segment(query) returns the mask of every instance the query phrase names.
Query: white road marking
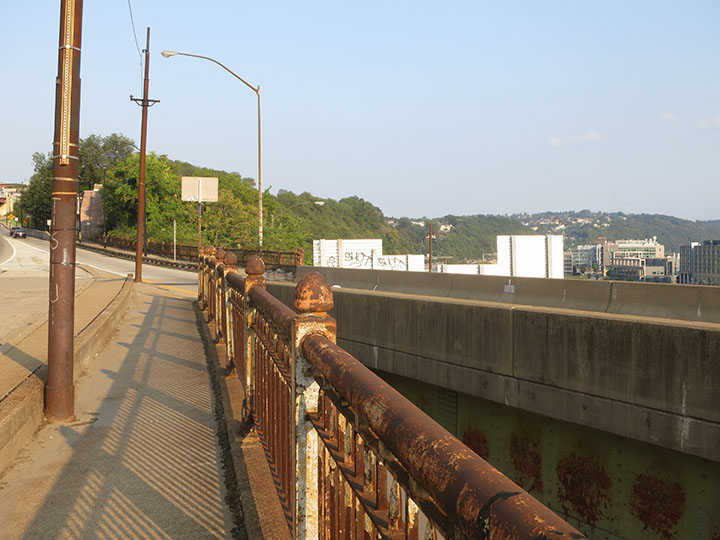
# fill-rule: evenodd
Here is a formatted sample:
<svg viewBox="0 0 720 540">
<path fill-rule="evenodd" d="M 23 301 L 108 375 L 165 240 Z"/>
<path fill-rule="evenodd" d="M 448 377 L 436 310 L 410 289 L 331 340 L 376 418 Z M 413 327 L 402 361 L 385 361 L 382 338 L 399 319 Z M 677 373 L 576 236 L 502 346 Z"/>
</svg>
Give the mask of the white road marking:
<svg viewBox="0 0 720 540">
<path fill-rule="evenodd" d="M 12 242 L 5 240 L 11 247 L 13 251 L 12 255 L 6 260 L 1 263 L 0 262 L 0 266 L 1 266 L 11 261 L 16 255 L 16 250 Z"/>
<path fill-rule="evenodd" d="M 110 270 L 90 264 L 86 263 L 77 263 L 79 264 L 83 264 L 81 265 L 86 266 L 99 270 L 116 275 L 124 277 L 128 276 L 127 275 L 127 273 L 122 273 Z"/>
</svg>

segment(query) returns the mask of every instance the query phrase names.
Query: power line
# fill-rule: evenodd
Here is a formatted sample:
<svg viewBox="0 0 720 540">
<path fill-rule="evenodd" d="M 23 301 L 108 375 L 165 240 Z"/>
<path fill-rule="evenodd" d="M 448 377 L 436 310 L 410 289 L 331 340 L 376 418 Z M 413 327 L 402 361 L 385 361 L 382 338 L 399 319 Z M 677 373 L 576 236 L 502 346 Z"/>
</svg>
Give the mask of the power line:
<svg viewBox="0 0 720 540">
<path fill-rule="evenodd" d="M 131 0 L 128 0 L 128 5 L 132 29 L 137 51 L 140 59 L 140 81 L 142 87 L 143 73 L 143 59 L 136 32 L 133 14 L 131 3 Z"/>
</svg>

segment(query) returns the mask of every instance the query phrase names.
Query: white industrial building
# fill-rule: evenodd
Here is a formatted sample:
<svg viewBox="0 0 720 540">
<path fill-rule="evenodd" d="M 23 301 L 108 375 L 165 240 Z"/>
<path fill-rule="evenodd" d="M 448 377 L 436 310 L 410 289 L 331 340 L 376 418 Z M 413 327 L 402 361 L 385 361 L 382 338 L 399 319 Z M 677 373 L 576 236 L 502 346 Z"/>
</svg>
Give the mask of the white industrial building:
<svg viewBox="0 0 720 540">
<path fill-rule="evenodd" d="M 562 235 L 497 235 L 497 264 L 457 265 L 441 265 L 442 272 L 503 276 L 553 278 L 564 279 L 564 240 Z"/>
</svg>

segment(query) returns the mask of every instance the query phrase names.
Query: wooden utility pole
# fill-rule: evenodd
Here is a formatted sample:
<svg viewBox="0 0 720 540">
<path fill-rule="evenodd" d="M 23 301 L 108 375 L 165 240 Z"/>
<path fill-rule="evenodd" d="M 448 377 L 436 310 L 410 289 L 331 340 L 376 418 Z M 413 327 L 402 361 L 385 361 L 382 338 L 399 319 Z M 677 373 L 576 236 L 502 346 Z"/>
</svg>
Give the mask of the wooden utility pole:
<svg viewBox="0 0 720 540">
<path fill-rule="evenodd" d="M 58 76 L 56 82 L 56 96 L 53 153 L 53 173 L 51 197 L 50 257 L 48 339 L 48 381 L 46 387 L 46 416 L 52 420 L 64 420 L 74 417 L 73 357 L 76 243 L 76 216 L 78 200 L 79 142 L 80 64 L 82 15 L 82 0 L 61 0 L 59 42 Z"/>
<path fill-rule="evenodd" d="M 143 94 L 143 98 L 134 98 L 131 94 L 130 99 L 142 107 L 140 156 L 139 171 L 138 196 L 137 234 L 136 241 L 135 282 L 142 282 L 142 267 L 143 251 L 145 235 L 145 204 L 146 200 L 145 187 L 146 157 L 147 121 L 147 112 L 149 107 L 160 101 L 148 99 L 149 83 L 149 55 L 150 29 L 148 26 L 147 31 L 146 47 L 144 51 L 145 55 L 145 70 Z"/>
</svg>

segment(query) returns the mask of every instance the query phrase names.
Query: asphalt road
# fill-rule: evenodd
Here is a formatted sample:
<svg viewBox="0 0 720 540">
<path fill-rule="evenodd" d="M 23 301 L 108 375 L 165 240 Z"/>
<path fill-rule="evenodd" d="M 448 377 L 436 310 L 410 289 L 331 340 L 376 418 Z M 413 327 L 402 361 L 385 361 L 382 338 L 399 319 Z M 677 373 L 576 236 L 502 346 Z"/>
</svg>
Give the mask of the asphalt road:
<svg viewBox="0 0 720 540">
<path fill-rule="evenodd" d="M 24 239 L 10 238 L 4 230 L 0 229 L 4 234 L 0 243 L 0 270 L 16 270 L 20 268 L 38 270 L 47 272 L 49 267 L 49 246 L 47 241 L 29 237 Z M 194 272 L 145 264 L 143 268 L 143 281 L 158 286 L 187 294 L 188 297 L 197 295 L 197 274 Z M 135 268 L 135 261 L 110 257 L 94 252 L 77 249 L 76 257 L 77 263 L 118 275 L 134 274 Z"/>
<path fill-rule="evenodd" d="M 20 333 L 39 319 L 47 318 L 49 281 L 49 246 L 48 241 L 28 237 L 23 239 L 10 238 L 5 227 L 0 227 L 0 344 Z M 143 281 L 189 298 L 197 297 L 197 273 L 171 268 L 143 265 Z M 76 256 L 78 264 L 123 276 L 134 273 L 134 261 L 114 258 L 97 253 L 78 249 Z M 91 283 L 91 275 L 79 266 L 76 273 L 76 293 Z"/>
</svg>

